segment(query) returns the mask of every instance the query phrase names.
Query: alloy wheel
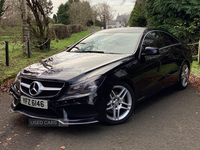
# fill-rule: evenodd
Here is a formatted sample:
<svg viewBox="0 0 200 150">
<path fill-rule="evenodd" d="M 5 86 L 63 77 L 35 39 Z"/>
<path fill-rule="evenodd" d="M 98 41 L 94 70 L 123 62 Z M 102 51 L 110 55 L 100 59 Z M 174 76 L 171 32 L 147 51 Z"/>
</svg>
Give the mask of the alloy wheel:
<svg viewBox="0 0 200 150">
<path fill-rule="evenodd" d="M 110 99 L 108 103 L 107 104 L 107 109 L 106 107 L 107 115 L 106 113 L 107 120 L 108 120 L 114 124 L 116 124 L 120 123 L 124 121 L 129 117 L 132 112 L 133 108 L 133 100 L 132 91 L 130 87 L 126 84 L 122 84 L 120 85 L 115 85 L 111 91 L 109 97 L 110 95 Z"/>
<path fill-rule="evenodd" d="M 189 76 L 189 68 L 187 64 L 185 64 L 182 66 L 181 75 L 181 85 L 184 89 L 188 84 Z"/>
</svg>

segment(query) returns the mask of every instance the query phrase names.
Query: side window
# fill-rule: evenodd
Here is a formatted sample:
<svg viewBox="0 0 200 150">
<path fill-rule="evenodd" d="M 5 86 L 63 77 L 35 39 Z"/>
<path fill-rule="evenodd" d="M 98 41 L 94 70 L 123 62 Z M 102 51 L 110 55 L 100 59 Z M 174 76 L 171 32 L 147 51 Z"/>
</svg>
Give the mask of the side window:
<svg viewBox="0 0 200 150">
<path fill-rule="evenodd" d="M 175 39 L 175 38 L 168 34 L 163 32 L 160 32 L 161 36 L 162 39 L 165 45 L 166 46 L 167 46 L 179 43 L 180 42 Z"/>
<path fill-rule="evenodd" d="M 151 32 L 147 34 L 143 42 L 142 46 L 142 50 L 143 50 L 147 47 L 155 47 L 160 48 L 164 46 L 163 41 L 162 43 L 161 37 L 159 33 L 160 32 L 154 31 L 156 32 Z"/>
</svg>

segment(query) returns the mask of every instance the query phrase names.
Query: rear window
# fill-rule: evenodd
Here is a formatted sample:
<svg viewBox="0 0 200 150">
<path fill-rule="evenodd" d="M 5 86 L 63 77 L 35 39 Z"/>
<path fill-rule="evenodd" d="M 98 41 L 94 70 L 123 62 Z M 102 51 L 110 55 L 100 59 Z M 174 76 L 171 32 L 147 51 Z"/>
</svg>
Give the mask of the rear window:
<svg viewBox="0 0 200 150">
<path fill-rule="evenodd" d="M 179 43 L 181 43 L 175 39 L 175 38 L 168 34 L 163 32 L 160 32 L 161 36 L 162 39 L 166 47 L 167 46 Z"/>
</svg>

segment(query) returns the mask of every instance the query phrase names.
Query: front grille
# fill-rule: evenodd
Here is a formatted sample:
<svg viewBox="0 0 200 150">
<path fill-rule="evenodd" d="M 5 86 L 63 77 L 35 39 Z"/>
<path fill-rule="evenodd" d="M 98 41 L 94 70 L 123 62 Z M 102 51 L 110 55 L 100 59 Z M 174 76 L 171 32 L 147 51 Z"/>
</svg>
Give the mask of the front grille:
<svg viewBox="0 0 200 150">
<path fill-rule="evenodd" d="M 20 87 L 21 90 L 25 95 L 36 98 L 50 98 L 55 96 L 58 95 L 58 94 L 62 89 L 64 87 L 64 83 L 60 82 L 52 81 L 36 80 L 29 79 L 25 78 L 21 78 Z M 33 88 L 33 83 L 37 83 L 36 84 Z M 32 93 L 31 90 L 31 89 L 34 89 Z"/>
</svg>

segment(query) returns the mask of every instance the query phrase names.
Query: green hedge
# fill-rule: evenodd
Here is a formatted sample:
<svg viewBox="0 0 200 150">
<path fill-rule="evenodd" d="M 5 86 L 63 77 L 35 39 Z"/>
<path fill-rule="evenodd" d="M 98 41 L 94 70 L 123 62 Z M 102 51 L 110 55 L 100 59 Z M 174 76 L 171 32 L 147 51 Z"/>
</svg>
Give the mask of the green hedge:
<svg viewBox="0 0 200 150">
<path fill-rule="evenodd" d="M 52 37 L 51 35 L 52 39 L 59 39 L 59 40 L 71 37 L 72 34 L 77 33 L 82 31 L 86 31 L 87 29 L 87 27 L 84 27 L 80 25 L 53 25 L 52 27 L 51 25 L 50 31 L 52 35 Z"/>
</svg>

